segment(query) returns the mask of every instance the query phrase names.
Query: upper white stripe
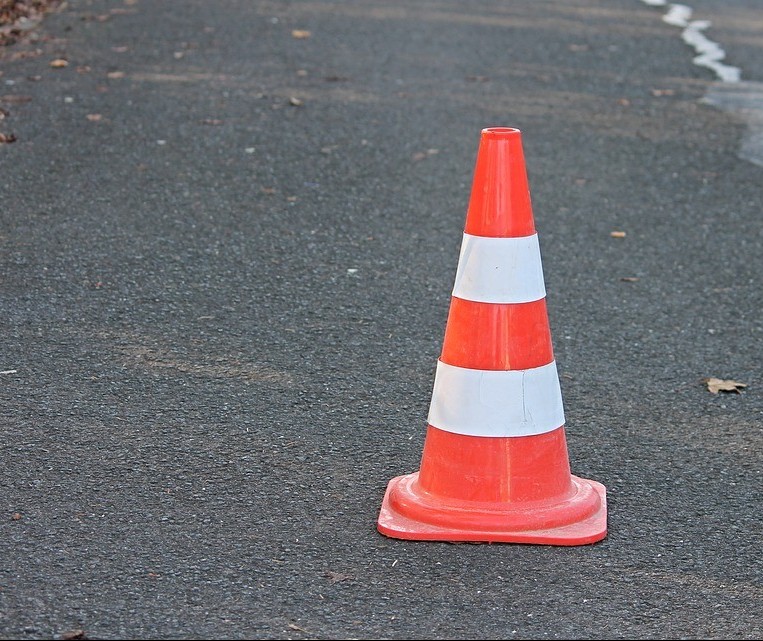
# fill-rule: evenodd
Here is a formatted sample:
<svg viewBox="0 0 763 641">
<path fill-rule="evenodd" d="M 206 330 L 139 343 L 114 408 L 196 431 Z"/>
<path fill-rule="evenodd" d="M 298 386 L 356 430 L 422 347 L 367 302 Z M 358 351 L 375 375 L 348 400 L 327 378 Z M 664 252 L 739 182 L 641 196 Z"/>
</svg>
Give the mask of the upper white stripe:
<svg viewBox="0 0 763 641">
<path fill-rule="evenodd" d="M 475 236 L 464 233 L 453 291 L 454 296 L 471 301 L 493 303 L 520 303 L 543 299 L 546 295 L 537 233 L 524 237 L 502 238 Z"/>
<path fill-rule="evenodd" d="M 439 429 L 458 434 L 486 437 L 505 437 L 535 435 L 545 433 L 563 426 L 565 422 L 561 392 L 555 361 L 541 367 L 523 370 L 479 370 L 457 367 L 438 361 L 428 419 L 429 424 Z"/>
</svg>

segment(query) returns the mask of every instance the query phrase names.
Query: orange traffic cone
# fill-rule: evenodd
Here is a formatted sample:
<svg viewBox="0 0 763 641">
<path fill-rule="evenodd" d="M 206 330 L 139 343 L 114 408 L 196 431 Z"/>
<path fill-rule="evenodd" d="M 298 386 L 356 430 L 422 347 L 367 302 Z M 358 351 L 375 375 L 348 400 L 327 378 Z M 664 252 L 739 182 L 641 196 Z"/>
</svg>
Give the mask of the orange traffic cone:
<svg viewBox="0 0 763 641">
<path fill-rule="evenodd" d="M 387 488 L 376 527 L 382 534 L 399 539 L 573 545 L 589 544 L 603 539 L 607 532 L 606 489 L 601 483 L 572 476 L 570 470 L 565 434 L 562 398 L 552 347 L 545 297 L 545 286 L 526 173 L 520 130 L 496 127 L 482 130 L 464 233 L 441 356 L 437 364 L 420 471 L 391 479 Z"/>
</svg>

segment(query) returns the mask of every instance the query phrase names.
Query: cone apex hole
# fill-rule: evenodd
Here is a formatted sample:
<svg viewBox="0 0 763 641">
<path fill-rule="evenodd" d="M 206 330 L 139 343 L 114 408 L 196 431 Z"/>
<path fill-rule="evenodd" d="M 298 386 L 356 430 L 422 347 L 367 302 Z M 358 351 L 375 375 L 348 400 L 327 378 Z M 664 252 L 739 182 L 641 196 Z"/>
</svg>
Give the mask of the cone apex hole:
<svg viewBox="0 0 763 641">
<path fill-rule="evenodd" d="M 520 130 L 516 128 L 506 127 L 491 127 L 483 129 L 482 133 L 493 138 L 508 138 L 520 134 Z"/>
</svg>

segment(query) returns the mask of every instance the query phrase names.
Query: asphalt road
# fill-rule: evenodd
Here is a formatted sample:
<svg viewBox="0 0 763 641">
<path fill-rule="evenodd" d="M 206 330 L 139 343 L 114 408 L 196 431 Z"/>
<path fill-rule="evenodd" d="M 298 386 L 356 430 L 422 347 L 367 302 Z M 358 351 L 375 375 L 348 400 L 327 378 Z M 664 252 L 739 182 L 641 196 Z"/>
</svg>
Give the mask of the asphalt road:
<svg viewBox="0 0 763 641">
<path fill-rule="evenodd" d="M 10 639 L 759 639 L 763 633 L 762 474 L 763 376 L 761 167 L 738 157 L 745 122 L 702 101 L 716 79 L 692 61 L 691 51 L 657 8 L 636 0 L 296 2 L 73 0 L 0 56 L 0 131 L 16 139 L 0 146 L 0 328 L 1 470 L 0 493 L 0 637 Z M 597 544 L 571 547 L 413 542 L 387 538 L 375 529 L 384 490 L 390 478 L 419 469 L 435 367 L 441 347 L 480 132 L 487 126 L 518 127 L 522 135 L 544 270 L 550 324 L 562 388 L 571 471 L 607 486 L 608 536 Z M 713 30 L 748 80 L 761 81 L 759 22 L 752 2 L 696 3 L 719 27 Z M 709 376 L 743 383 L 738 392 L 712 394 L 702 381 Z"/>
</svg>

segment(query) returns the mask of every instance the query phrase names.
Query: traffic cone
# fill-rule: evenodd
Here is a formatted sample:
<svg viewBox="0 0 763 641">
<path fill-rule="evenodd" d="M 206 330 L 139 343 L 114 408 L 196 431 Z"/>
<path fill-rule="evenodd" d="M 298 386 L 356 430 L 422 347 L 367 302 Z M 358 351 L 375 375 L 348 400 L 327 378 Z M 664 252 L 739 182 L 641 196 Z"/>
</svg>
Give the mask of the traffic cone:
<svg viewBox="0 0 763 641">
<path fill-rule="evenodd" d="M 532 212 L 520 130 L 498 127 L 482 129 L 461 249 L 441 355 L 437 364 L 420 471 L 391 479 L 386 490 L 376 528 L 383 534 L 398 539 L 572 545 L 595 543 L 607 534 L 606 489 L 601 483 L 571 475 L 566 442 L 561 391 L 552 348 L 539 246 Z"/>
</svg>

